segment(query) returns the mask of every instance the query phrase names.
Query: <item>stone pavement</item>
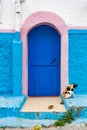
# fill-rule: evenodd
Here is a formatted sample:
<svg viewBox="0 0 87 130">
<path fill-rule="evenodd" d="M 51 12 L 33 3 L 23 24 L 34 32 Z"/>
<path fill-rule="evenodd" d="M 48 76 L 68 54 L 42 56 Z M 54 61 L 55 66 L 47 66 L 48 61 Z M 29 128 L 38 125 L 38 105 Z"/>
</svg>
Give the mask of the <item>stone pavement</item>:
<svg viewBox="0 0 87 130">
<path fill-rule="evenodd" d="M 79 125 L 81 124 L 76 124 L 78 125 L 68 125 L 64 127 L 60 127 L 54 128 L 55 127 L 47 128 L 41 128 L 41 130 L 87 130 L 87 126 L 86 126 L 83 124 Z M 32 128 L 6 128 L 2 127 L 4 128 L 0 128 L 0 130 L 32 130 Z"/>
</svg>

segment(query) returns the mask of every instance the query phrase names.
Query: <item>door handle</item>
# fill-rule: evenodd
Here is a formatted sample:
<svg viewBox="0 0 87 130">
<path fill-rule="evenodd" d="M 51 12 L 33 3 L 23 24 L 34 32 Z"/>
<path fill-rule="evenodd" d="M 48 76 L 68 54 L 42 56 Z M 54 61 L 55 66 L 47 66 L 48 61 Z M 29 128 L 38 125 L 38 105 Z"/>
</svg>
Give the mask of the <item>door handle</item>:
<svg viewBox="0 0 87 130">
<path fill-rule="evenodd" d="M 61 66 L 61 62 L 59 60 L 56 65 L 57 66 Z"/>
<path fill-rule="evenodd" d="M 58 58 L 54 57 L 51 59 L 51 64 L 55 62 L 57 59 Z"/>
</svg>

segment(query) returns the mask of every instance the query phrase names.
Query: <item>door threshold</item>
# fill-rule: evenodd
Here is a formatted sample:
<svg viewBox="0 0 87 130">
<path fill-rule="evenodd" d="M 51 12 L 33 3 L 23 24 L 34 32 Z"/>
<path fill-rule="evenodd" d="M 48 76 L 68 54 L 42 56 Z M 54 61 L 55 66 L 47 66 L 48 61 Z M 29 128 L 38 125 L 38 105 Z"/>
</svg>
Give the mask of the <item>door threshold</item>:
<svg viewBox="0 0 87 130">
<path fill-rule="evenodd" d="M 66 112 L 66 110 L 63 104 L 62 106 L 60 103 L 60 98 L 58 97 L 28 97 L 21 111 L 22 112 Z"/>
</svg>

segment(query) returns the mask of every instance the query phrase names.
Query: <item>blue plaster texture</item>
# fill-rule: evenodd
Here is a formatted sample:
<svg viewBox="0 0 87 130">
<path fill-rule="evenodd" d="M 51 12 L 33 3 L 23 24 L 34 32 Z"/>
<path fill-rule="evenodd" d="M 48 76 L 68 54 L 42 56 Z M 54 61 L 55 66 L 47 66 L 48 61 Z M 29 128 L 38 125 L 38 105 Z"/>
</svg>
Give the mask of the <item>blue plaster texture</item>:
<svg viewBox="0 0 87 130">
<path fill-rule="evenodd" d="M 46 126 L 50 126 L 54 124 L 55 120 L 45 120 L 47 119 L 43 120 L 31 120 L 22 118 L 10 117 L 12 118 L 7 117 L 5 118 L 1 118 L 0 121 L 0 127 L 27 127 L 31 128 L 37 125 L 42 126 L 42 125 Z"/>
<path fill-rule="evenodd" d="M 22 106 L 26 99 L 27 98 L 23 95 L 21 96 L 16 97 L 12 96 L 0 96 L 0 108 L 15 108 L 20 110 Z"/>
<path fill-rule="evenodd" d="M 0 127 L 2 127 L 4 129 L 3 127 L 7 127 L 18 128 L 22 128 L 23 127 L 27 129 L 30 128 L 32 128 L 38 125 L 38 126 L 42 126 L 43 125 L 49 128 L 50 130 L 49 126 L 52 126 L 55 122 L 55 120 L 45 120 L 47 119 L 43 120 L 33 120 L 21 118 L 11 117 L 10 118 L 8 117 L 4 118 L 0 118 Z M 73 121 L 72 124 L 70 124 L 71 125 L 70 127 L 70 129 L 72 125 L 80 125 L 81 127 L 81 123 L 83 125 L 87 124 L 87 119 L 80 119 Z M 60 127 L 60 130 L 62 130 L 62 127 Z M 69 125 L 68 123 L 67 125 L 66 123 L 66 126 Z M 55 129 L 50 128 L 53 130 Z M 63 129 L 65 130 L 67 128 Z M 85 128 L 84 130 L 86 130 Z"/>
<path fill-rule="evenodd" d="M 76 94 L 83 94 L 81 95 L 87 94 L 87 30 L 70 30 L 68 31 L 69 47 L 69 71 L 68 70 L 69 76 L 69 83 L 77 83 L 78 85 L 78 86 L 75 91 Z"/>
<path fill-rule="evenodd" d="M 58 112 L 60 113 L 54 112 L 20 112 L 18 116 L 15 117 L 30 119 L 31 119 L 35 120 L 33 119 L 40 120 L 47 119 L 45 120 L 49 119 L 52 120 L 56 120 L 61 119 L 64 114 L 65 116 L 65 112 Z"/>
<path fill-rule="evenodd" d="M 12 46 L 14 35 L 14 33 L 0 33 L 0 95 L 3 94 L 11 94 L 13 93 L 12 84 Z"/>
<path fill-rule="evenodd" d="M 26 97 L 23 95 L 17 97 L 11 96 L 0 96 L 0 118 L 5 117 L 18 116 L 22 107 L 26 100 Z"/>
<path fill-rule="evenodd" d="M 51 112 L 21 112 L 19 109 L 15 108 L 0 108 L 0 118 L 10 117 L 14 117 L 27 119 L 38 120 L 44 120 L 42 119 L 49 120 L 47 119 L 52 120 L 56 120 L 61 119 L 64 114 L 65 116 L 65 113 L 61 113 Z"/>
<path fill-rule="evenodd" d="M 23 94 L 22 93 L 22 42 L 20 41 L 13 41 L 13 95 L 16 96 Z"/>
<path fill-rule="evenodd" d="M 54 112 L 21 112 L 21 108 L 22 108 L 26 100 L 26 96 L 24 95 L 22 95 L 17 97 L 13 96 L 0 96 L 0 118 L 11 117 L 13 117 L 22 118 L 36 120 L 34 119 L 38 120 L 41 119 L 45 119 L 56 120 L 61 118 L 65 113 L 61 112 L 62 113 Z"/>
<path fill-rule="evenodd" d="M 65 106 L 67 110 L 72 109 L 73 109 L 73 116 L 76 118 L 86 118 L 87 120 L 87 95 L 76 95 L 75 98 L 73 98 L 65 99 L 64 102 Z"/>
<path fill-rule="evenodd" d="M 80 118 L 76 120 L 71 123 L 75 125 L 76 124 L 82 125 L 80 124 L 87 124 L 87 118 Z M 84 130 L 84 129 L 83 128 L 83 130 Z M 86 129 L 85 128 L 85 130 L 86 130 Z"/>
<path fill-rule="evenodd" d="M 15 32 L 15 37 L 13 41 L 13 48 L 12 46 L 13 52 L 13 94 L 14 96 L 18 96 L 22 94 L 22 41 L 20 39 L 20 32 Z"/>
<path fill-rule="evenodd" d="M 66 107 L 71 108 L 75 106 L 75 107 L 79 107 L 84 106 L 82 107 L 87 107 L 87 95 L 75 95 L 75 97 L 73 98 L 66 99 L 64 100 L 66 104 Z"/>
</svg>

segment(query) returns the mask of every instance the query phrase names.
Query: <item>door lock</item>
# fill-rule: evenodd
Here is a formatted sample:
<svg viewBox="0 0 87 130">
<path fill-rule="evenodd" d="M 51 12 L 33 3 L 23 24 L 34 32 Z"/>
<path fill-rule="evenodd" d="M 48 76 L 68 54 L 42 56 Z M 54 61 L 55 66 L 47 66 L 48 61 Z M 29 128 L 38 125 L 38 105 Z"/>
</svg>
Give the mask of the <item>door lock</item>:
<svg viewBox="0 0 87 130">
<path fill-rule="evenodd" d="M 51 63 L 53 63 L 58 59 L 55 57 L 53 57 L 51 61 Z"/>
</svg>

